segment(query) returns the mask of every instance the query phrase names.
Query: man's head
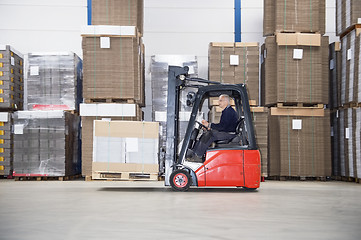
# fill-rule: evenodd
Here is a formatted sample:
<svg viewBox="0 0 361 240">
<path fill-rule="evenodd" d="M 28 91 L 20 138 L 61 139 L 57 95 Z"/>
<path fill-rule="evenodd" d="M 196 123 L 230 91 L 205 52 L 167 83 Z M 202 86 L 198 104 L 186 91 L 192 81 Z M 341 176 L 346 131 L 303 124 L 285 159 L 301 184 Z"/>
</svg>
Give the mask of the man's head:
<svg viewBox="0 0 361 240">
<path fill-rule="evenodd" d="M 223 94 L 219 96 L 219 108 L 220 106 L 223 111 L 230 103 L 230 97 L 228 95 L 224 94 Z"/>
</svg>

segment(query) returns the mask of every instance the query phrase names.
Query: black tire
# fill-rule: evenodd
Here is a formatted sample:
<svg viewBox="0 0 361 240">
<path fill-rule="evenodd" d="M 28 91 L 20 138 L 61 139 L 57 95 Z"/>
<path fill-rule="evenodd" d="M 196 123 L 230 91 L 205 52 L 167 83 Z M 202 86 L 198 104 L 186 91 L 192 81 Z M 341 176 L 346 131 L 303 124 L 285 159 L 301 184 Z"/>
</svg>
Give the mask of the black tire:
<svg viewBox="0 0 361 240">
<path fill-rule="evenodd" d="M 179 169 L 174 171 L 173 171 L 171 175 L 169 180 L 171 185 L 174 190 L 179 191 L 187 191 L 191 185 L 191 180 L 192 182 L 190 175 L 186 170 Z"/>
</svg>

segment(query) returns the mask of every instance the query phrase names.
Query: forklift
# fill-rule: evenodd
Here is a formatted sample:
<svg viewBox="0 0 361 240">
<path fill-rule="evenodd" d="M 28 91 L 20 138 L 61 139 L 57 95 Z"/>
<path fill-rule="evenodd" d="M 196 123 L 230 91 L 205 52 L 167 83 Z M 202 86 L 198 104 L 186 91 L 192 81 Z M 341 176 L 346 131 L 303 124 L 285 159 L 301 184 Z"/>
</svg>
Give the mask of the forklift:
<svg viewBox="0 0 361 240">
<path fill-rule="evenodd" d="M 260 154 L 256 142 L 251 114 L 246 86 L 242 84 L 222 84 L 218 82 L 214 82 L 199 78 L 190 78 L 188 73 L 189 67 L 169 66 L 168 79 L 166 148 L 165 157 L 165 185 L 170 186 L 177 191 L 187 191 L 191 186 L 204 187 L 242 187 L 246 189 L 253 190 L 259 188 L 261 179 L 261 171 Z M 223 94 L 228 94 L 234 101 L 236 110 L 238 117 L 236 132 L 232 133 L 234 137 L 228 140 L 216 141 L 212 146 L 208 148 L 201 161 L 192 161 L 192 159 L 186 158 L 187 151 L 192 150 L 201 136 L 203 131 L 207 131 L 207 127 L 203 125 L 197 118 L 198 114 L 201 110 L 204 103 L 211 97 L 218 97 Z M 187 88 L 197 88 L 197 93 L 189 92 L 187 96 L 187 106 L 193 107 L 192 109 L 184 138 L 178 147 L 180 93 Z"/>
</svg>

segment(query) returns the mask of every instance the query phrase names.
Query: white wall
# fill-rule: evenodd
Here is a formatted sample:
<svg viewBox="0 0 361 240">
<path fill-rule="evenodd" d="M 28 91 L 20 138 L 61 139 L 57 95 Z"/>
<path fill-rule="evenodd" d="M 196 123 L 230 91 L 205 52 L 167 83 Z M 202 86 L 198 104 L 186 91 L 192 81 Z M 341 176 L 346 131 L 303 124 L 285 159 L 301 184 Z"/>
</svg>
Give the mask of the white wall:
<svg viewBox="0 0 361 240">
<path fill-rule="evenodd" d="M 21 53 L 25 54 L 29 52 L 72 51 L 82 57 L 80 30 L 80 26 L 87 24 L 87 0 L 0 0 L 0 7 L 1 11 L 0 18 L 0 44 L 9 44 Z"/>
<path fill-rule="evenodd" d="M 208 78 L 208 42 L 234 42 L 234 0 L 144 0 L 144 41 L 146 48 L 146 96 L 150 95 L 149 68 L 151 55 L 167 54 L 186 55 L 196 55 L 199 63 L 199 77 Z M 80 27 L 87 24 L 87 0 L 0 0 L 0 44 L 9 44 L 22 53 L 52 51 L 72 51 L 82 57 Z M 243 42 L 264 42 L 263 33 L 263 0 L 241 0 L 241 38 Z M 335 0 L 326 0 L 326 35 L 330 36 L 330 42 L 339 41 L 335 35 Z M 146 108 L 145 119 L 150 120 L 150 111 Z M 149 97 L 147 97 L 147 104 L 151 104 Z"/>
</svg>

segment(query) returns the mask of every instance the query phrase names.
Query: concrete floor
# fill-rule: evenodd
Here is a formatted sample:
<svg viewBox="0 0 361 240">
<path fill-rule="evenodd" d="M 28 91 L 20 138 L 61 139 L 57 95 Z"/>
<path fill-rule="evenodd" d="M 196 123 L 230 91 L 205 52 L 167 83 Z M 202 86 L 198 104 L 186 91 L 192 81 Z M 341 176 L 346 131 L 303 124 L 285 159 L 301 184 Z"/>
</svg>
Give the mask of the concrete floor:
<svg viewBox="0 0 361 240">
<path fill-rule="evenodd" d="M 10 180 L 0 180 L 0 240 L 45 239 L 59 240 L 100 239 L 239 239 L 330 239 L 361 239 L 361 184 L 338 182 L 286 182 L 270 181 L 263 183 L 258 191 L 254 192 L 230 188 L 192 189 L 188 192 L 175 192 L 168 188 L 163 188 L 163 182 L 128 182 L 40 181 L 22 182 Z"/>
</svg>

